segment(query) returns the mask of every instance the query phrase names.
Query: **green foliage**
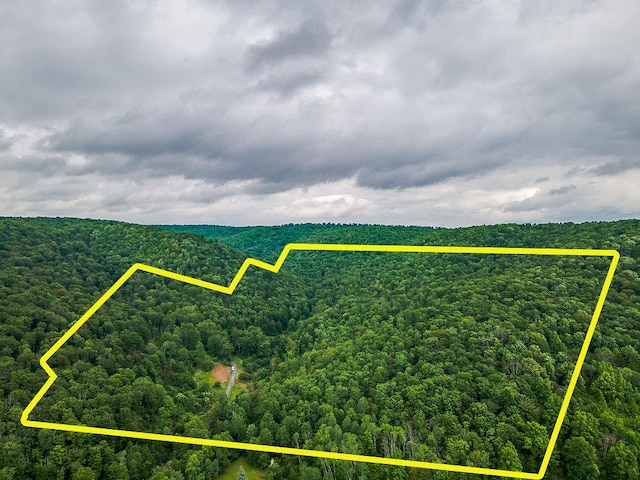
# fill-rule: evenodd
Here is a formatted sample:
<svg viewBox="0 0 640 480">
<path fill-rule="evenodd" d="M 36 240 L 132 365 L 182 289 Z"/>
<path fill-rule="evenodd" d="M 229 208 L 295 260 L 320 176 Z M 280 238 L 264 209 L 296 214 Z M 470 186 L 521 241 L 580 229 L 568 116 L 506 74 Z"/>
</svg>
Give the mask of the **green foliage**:
<svg viewBox="0 0 640 480">
<path fill-rule="evenodd" d="M 522 471 L 522 464 L 519 458 L 518 453 L 515 447 L 511 441 L 507 441 L 504 447 L 500 451 L 500 468 L 505 470 L 518 471 Z"/>
<path fill-rule="evenodd" d="M 278 275 L 251 268 L 233 296 L 228 296 L 138 272 L 50 360 L 59 377 L 33 414 L 35 419 L 295 447 L 527 471 L 539 468 L 607 268 L 607 259 L 521 257 L 293 252 Z M 471 245 L 542 247 L 618 248 L 622 257 L 554 453 L 547 478 L 638 478 L 640 415 L 640 290 L 639 285 L 640 221 L 553 225 L 504 225 L 458 229 L 348 225 L 291 225 L 280 227 L 171 227 L 181 234 L 160 228 L 89 220 L 0 218 L 0 478 L 215 479 L 239 455 L 237 451 L 29 429 L 19 425 L 20 413 L 46 379 L 37 360 L 134 261 L 227 285 L 248 253 L 273 262 L 287 242 Z M 270 478 L 377 479 L 462 478 L 443 472 L 249 452 L 244 458 L 267 471 Z M 242 363 L 247 390 L 237 389 L 229 399 L 208 375 L 216 361 L 228 363 L 232 356 Z M 235 251 L 194 233 L 218 239 L 247 253 Z"/>
<path fill-rule="evenodd" d="M 627 479 L 631 480 L 639 478 L 638 457 L 638 451 L 636 447 L 630 446 L 620 441 L 609 448 L 605 457 L 604 468 L 605 478 L 613 480 L 620 480 Z"/>
<path fill-rule="evenodd" d="M 72 475 L 71 478 L 73 480 L 96 480 L 97 478 L 96 474 L 91 467 L 80 466 Z"/>
<path fill-rule="evenodd" d="M 568 478 L 578 478 L 586 480 L 595 479 L 599 477 L 599 469 L 597 465 L 597 457 L 595 448 L 591 445 L 582 437 L 572 437 L 565 442 L 563 450 L 565 461 L 565 467 Z"/>
</svg>

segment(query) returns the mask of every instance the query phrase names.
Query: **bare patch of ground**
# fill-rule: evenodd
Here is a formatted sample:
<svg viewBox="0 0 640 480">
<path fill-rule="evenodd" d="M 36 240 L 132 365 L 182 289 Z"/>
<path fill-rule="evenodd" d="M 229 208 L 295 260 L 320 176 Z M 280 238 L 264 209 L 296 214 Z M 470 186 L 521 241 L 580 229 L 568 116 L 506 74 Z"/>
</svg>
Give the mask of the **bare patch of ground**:
<svg viewBox="0 0 640 480">
<path fill-rule="evenodd" d="M 212 378 L 213 376 L 214 381 L 217 381 L 221 383 L 225 383 L 229 381 L 231 368 L 221 363 L 217 363 L 214 367 L 211 372 Z"/>
</svg>

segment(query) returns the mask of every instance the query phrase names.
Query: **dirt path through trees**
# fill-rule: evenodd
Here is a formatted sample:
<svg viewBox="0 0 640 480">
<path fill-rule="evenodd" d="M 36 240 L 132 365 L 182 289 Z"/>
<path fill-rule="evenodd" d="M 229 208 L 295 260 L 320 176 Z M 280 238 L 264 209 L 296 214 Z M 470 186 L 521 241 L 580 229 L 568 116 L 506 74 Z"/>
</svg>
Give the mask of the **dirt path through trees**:
<svg viewBox="0 0 640 480">
<path fill-rule="evenodd" d="M 226 393 L 227 397 L 229 396 L 233 387 L 237 373 L 237 366 L 235 360 L 232 360 L 232 363 L 230 375 L 230 379 L 226 389 Z"/>
</svg>

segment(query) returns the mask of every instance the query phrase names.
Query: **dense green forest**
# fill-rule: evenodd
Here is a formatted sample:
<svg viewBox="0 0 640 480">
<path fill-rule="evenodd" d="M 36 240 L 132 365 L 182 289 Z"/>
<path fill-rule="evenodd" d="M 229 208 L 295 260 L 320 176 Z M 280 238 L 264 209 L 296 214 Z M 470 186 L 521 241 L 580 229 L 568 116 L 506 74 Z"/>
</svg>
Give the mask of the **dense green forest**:
<svg viewBox="0 0 640 480">
<path fill-rule="evenodd" d="M 525 471 L 537 472 L 608 267 L 608 258 L 431 254 L 315 252 L 292 252 L 279 274 L 251 268 L 231 297 L 139 271 L 50 359 L 59 377 L 32 415 L 34 419 L 78 424 Z M 639 296 L 640 221 L 573 224 L 505 225 L 450 229 L 356 225 L 293 225 L 270 227 L 166 226 L 162 228 L 93 220 L 0 218 L 0 478 L 215 479 L 242 451 L 23 428 L 19 420 L 22 411 L 47 378 L 37 360 L 135 261 L 227 286 L 247 255 L 273 262 L 288 242 L 587 248 L 617 249 L 621 259 L 545 479 L 637 479 L 640 444 L 640 327 Z M 249 461 L 276 479 L 438 479 L 478 477 L 437 471 L 249 452 Z M 214 364 L 233 358 L 242 364 L 240 379 L 247 387 L 228 397 L 221 386 L 206 379 Z"/>
</svg>

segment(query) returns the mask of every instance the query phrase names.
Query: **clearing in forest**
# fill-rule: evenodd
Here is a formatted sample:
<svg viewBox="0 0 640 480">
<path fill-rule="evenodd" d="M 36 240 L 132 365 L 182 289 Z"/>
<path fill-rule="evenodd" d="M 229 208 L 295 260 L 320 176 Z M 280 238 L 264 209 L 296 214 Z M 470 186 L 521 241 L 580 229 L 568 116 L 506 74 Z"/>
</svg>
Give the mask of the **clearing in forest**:
<svg viewBox="0 0 640 480">
<path fill-rule="evenodd" d="M 211 376 L 213 380 L 219 382 L 224 385 L 229 381 L 231 373 L 231 368 L 223 363 L 216 363 L 211 371 Z M 238 366 L 238 370 L 236 378 L 235 383 L 233 384 L 244 390 L 248 389 L 245 383 L 238 381 L 238 375 L 244 371 L 242 367 Z"/>
<path fill-rule="evenodd" d="M 266 480 L 267 476 L 267 472 L 259 469 L 250 464 L 245 456 L 240 456 L 235 461 L 228 465 L 224 471 L 218 476 L 218 480 L 236 480 L 240 466 L 242 466 L 248 479 L 249 480 Z"/>
</svg>

